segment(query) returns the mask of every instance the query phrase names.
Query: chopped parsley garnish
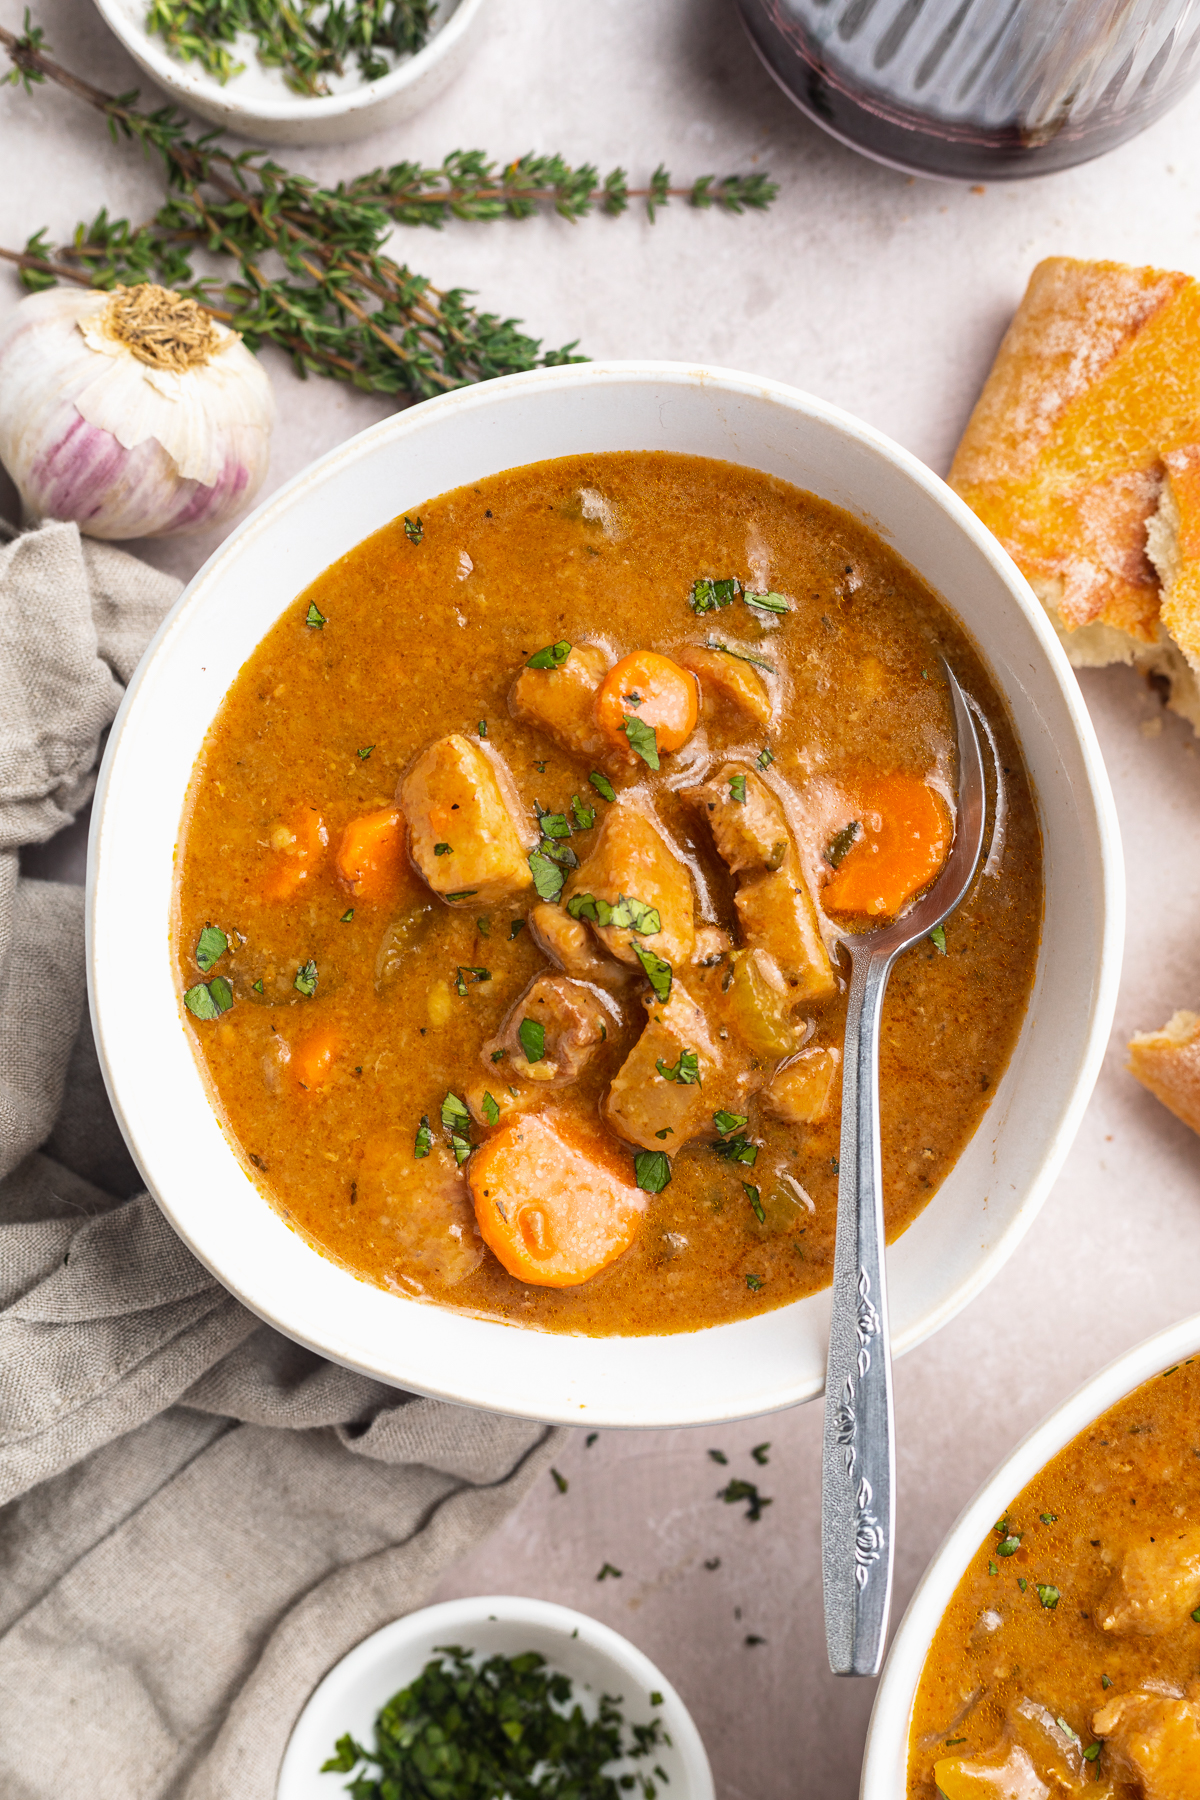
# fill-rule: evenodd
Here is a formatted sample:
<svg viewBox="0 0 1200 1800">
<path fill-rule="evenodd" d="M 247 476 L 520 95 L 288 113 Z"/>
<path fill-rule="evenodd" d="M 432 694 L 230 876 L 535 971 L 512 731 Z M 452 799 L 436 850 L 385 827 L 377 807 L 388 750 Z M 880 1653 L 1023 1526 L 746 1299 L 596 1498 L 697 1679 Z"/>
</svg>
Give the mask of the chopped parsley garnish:
<svg viewBox="0 0 1200 1800">
<path fill-rule="evenodd" d="M 296 991 L 306 998 L 311 998 L 315 993 L 318 983 L 318 970 L 316 962 L 310 959 L 298 969 L 293 984 Z"/>
<path fill-rule="evenodd" d="M 746 1276 L 746 1283 L 748 1288 L 755 1292 L 760 1291 L 763 1284 L 761 1279 L 757 1274 L 749 1273 Z"/>
<path fill-rule="evenodd" d="M 233 992 L 229 983 L 223 976 L 217 976 L 207 985 L 198 983 L 184 993 L 184 1003 L 193 1016 L 202 1021 L 213 1021 L 221 1016 L 233 1005 Z"/>
<path fill-rule="evenodd" d="M 719 1465 L 724 1466 L 728 1466 L 728 1457 L 722 1450 L 710 1448 L 707 1453 L 711 1460 Z"/>
<path fill-rule="evenodd" d="M 637 943 L 633 946 L 636 955 L 657 999 L 664 1004 L 669 1000 L 672 983 L 672 967 L 654 952 Z"/>
<path fill-rule="evenodd" d="M 482 1101 L 482 1109 L 486 1122 L 493 1126 L 498 1123 L 500 1116 L 500 1108 L 497 1102 L 490 1092 L 485 1091 Z"/>
<path fill-rule="evenodd" d="M 561 813 L 540 813 L 539 822 L 542 833 L 547 837 L 553 839 L 568 838 L 571 833 L 571 826 L 565 814 Z"/>
<path fill-rule="evenodd" d="M 636 1154 L 634 1160 L 635 1178 L 639 1189 L 650 1194 L 661 1193 L 673 1178 L 670 1160 L 666 1153 L 661 1151 L 641 1151 Z"/>
<path fill-rule="evenodd" d="M 626 715 L 623 721 L 622 728 L 632 750 L 653 770 L 659 770 L 660 764 L 655 729 L 633 715 Z"/>
<path fill-rule="evenodd" d="M 364 761 L 368 759 L 376 746 L 372 744 L 367 746 L 362 747 L 357 750 L 357 756 Z"/>
<path fill-rule="evenodd" d="M 565 907 L 570 917 L 577 919 L 586 918 L 605 928 L 630 929 L 643 936 L 653 935 L 661 931 L 661 916 L 659 910 L 634 897 L 621 894 L 615 905 L 589 894 L 573 895 Z"/>
<path fill-rule="evenodd" d="M 339 922 L 351 922 L 354 917 L 355 910 L 352 906 L 344 914 L 340 916 Z"/>
<path fill-rule="evenodd" d="M 731 604 L 742 590 L 737 578 L 732 577 L 717 580 L 706 578 L 697 580 L 693 585 L 689 598 L 690 607 L 697 616 L 703 616 L 709 612 L 721 609 Z"/>
<path fill-rule="evenodd" d="M 348 1733 L 339 1738 L 323 1770 L 351 1777 L 346 1790 L 358 1800 L 430 1800 L 492 1800 L 500 1794 L 518 1800 L 570 1796 L 572 1800 L 611 1800 L 620 1790 L 654 1800 L 664 1775 L 656 1763 L 646 1772 L 637 1765 L 669 1740 L 658 1717 L 628 1728 L 617 1701 L 605 1694 L 585 1712 L 575 1696 L 571 1678 L 548 1667 L 540 1652 L 483 1658 L 460 1646 L 440 1648 L 413 1682 L 389 1699 L 376 1718 L 370 1750 Z M 631 1759 L 637 1772 L 613 1778 L 606 1770 L 623 1757 Z M 597 1580 L 622 1573 L 606 1562 Z M 559 1492 L 567 1492 L 566 1478 L 552 1470 Z M 661 1706 L 662 1695 L 650 1695 L 651 1706 Z"/>
<path fill-rule="evenodd" d="M 515 940 L 525 927 L 526 921 L 519 918 L 512 921 L 510 925 L 509 941 Z"/>
<path fill-rule="evenodd" d="M 748 1123 L 748 1115 L 737 1115 L 727 1111 L 721 1110 L 713 1113 L 713 1123 L 722 1136 L 738 1131 Z"/>
<path fill-rule="evenodd" d="M 739 1135 L 712 1147 L 715 1153 L 728 1161 L 752 1167 L 756 1160 L 759 1147 L 751 1143 L 744 1135 Z"/>
<path fill-rule="evenodd" d="M 477 918 L 476 923 L 477 930 L 481 936 L 486 938 L 490 936 L 490 921 L 486 916 Z"/>
<path fill-rule="evenodd" d="M 568 658 L 571 650 L 571 644 L 566 641 L 560 641 L 544 647 L 533 654 L 528 660 L 526 666 L 538 670 L 551 670 L 560 668 Z"/>
<path fill-rule="evenodd" d="M 643 703 L 644 697 L 635 691 L 620 696 L 634 708 L 638 708 Z"/>
<path fill-rule="evenodd" d="M 837 868 L 861 835 L 863 829 L 860 821 L 855 820 L 849 823 L 835 835 L 826 851 L 825 859 L 833 868 Z"/>
<path fill-rule="evenodd" d="M 540 1022 L 527 1017 L 522 1019 L 518 1029 L 518 1037 L 527 1061 L 533 1063 L 543 1060 L 545 1055 L 545 1026 Z"/>
<path fill-rule="evenodd" d="M 756 760 L 756 765 L 759 770 L 766 770 L 775 759 L 768 743 L 763 748 Z"/>
<path fill-rule="evenodd" d="M 748 653 L 736 650 L 724 643 L 710 638 L 706 642 L 706 647 L 717 651 L 772 673 L 776 672 L 773 664 Z"/>
<path fill-rule="evenodd" d="M 1021 1536 L 1009 1533 L 997 1546 L 997 1554 L 1004 1558 L 1013 1556 L 1021 1546 Z"/>
<path fill-rule="evenodd" d="M 1111 1679 L 1106 1674 L 1102 1674 L 1101 1679 L 1102 1688 L 1107 1689 L 1113 1685 Z"/>
<path fill-rule="evenodd" d="M 592 771 L 588 778 L 589 782 L 605 800 L 611 802 L 615 801 L 616 796 L 614 788 L 606 776 L 597 771 Z"/>
<path fill-rule="evenodd" d="M 1049 1610 L 1056 1608 L 1060 1598 L 1060 1591 L 1053 1585 L 1039 1583 L 1035 1585 L 1039 1599 L 1043 1607 Z"/>
<path fill-rule="evenodd" d="M 571 809 L 576 827 L 580 830 L 588 830 L 594 825 L 596 816 L 595 811 L 584 806 L 576 793 L 571 799 Z"/>
<path fill-rule="evenodd" d="M 486 739 L 488 735 L 488 725 L 486 719 L 480 719 L 477 726 L 478 736 L 482 739 Z"/>
<path fill-rule="evenodd" d="M 414 1158 L 423 1159 L 429 1156 L 432 1145 L 432 1133 L 428 1117 L 422 1116 L 415 1138 L 414 1147 Z"/>
<path fill-rule="evenodd" d="M 1023 1577 L 1018 1577 L 1018 1585 L 1021 1592 L 1023 1593 L 1027 1591 L 1028 1585 L 1027 1580 Z"/>
<path fill-rule="evenodd" d="M 929 940 L 943 957 L 947 954 L 945 930 L 944 925 L 938 925 L 928 934 Z"/>
<path fill-rule="evenodd" d="M 656 1131 L 654 1135 L 658 1140 L 663 1141 L 670 1135 L 674 1135 L 673 1128 L 668 1127 Z"/>
<path fill-rule="evenodd" d="M 750 1454 L 754 1461 L 761 1466 L 766 1466 L 769 1462 L 768 1454 L 771 1445 L 769 1440 L 752 1447 Z"/>
<path fill-rule="evenodd" d="M 991 1576 L 995 1576 L 999 1573 L 997 1564 L 993 1561 L 989 1560 L 988 1567 L 988 1571 Z"/>
<path fill-rule="evenodd" d="M 1103 1745 L 1103 1740 L 1095 1740 L 1086 1747 L 1082 1749 L 1082 1755 L 1085 1760 L 1092 1762 L 1097 1760 L 1101 1752 Z"/>
<path fill-rule="evenodd" d="M 759 1188 L 748 1183 L 742 1182 L 743 1190 L 750 1202 L 752 1210 L 760 1224 L 766 1224 L 765 1212 L 762 1206 Z"/>
<path fill-rule="evenodd" d="M 745 590 L 743 597 L 748 605 L 777 614 L 785 614 L 791 610 L 789 602 L 780 594 L 775 592 L 761 592 L 755 593 Z"/>
<path fill-rule="evenodd" d="M 602 1581 L 610 1577 L 615 1578 L 621 1578 L 623 1573 L 620 1569 L 616 1567 L 606 1560 L 596 1578 L 597 1581 Z"/>
<path fill-rule="evenodd" d="M 1197 1608 L 1191 1615 L 1192 1620 L 1200 1625 L 1200 1608 Z"/>
<path fill-rule="evenodd" d="M 741 803 L 746 802 L 746 777 L 743 773 L 730 778 L 729 786 L 732 800 Z"/>
<path fill-rule="evenodd" d="M 1042 1523 L 1048 1525 L 1057 1521 L 1058 1515 L 1046 1512 L 1039 1515 Z"/>
<path fill-rule="evenodd" d="M 559 1493 L 564 1494 L 568 1492 L 569 1488 L 569 1481 L 556 1468 L 552 1467 L 550 1471 L 551 1476 Z"/>
<path fill-rule="evenodd" d="M 555 901 L 561 892 L 565 878 L 563 870 L 540 850 L 535 850 L 529 854 L 527 860 L 539 898 L 544 901 Z"/>
<path fill-rule="evenodd" d="M 503 1047 L 491 1053 L 490 1059 L 495 1065 L 505 1058 L 506 1052 Z"/>
<path fill-rule="evenodd" d="M 444 899 L 448 904 L 459 902 L 467 898 L 474 897 L 478 894 L 479 890 L 459 890 L 446 893 Z"/>
<path fill-rule="evenodd" d="M 263 981 L 261 977 L 252 984 L 254 991 L 260 994 L 264 993 Z"/>
<path fill-rule="evenodd" d="M 207 974 L 216 962 L 228 949 L 228 938 L 220 928 L 207 924 L 199 935 L 195 950 L 195 960 L 201 971 Z"/>
<path fill-rule="evenodd" d="M 666 1065 L 662 1059 L 656 1060 L 656 1070 L 663 1080 L 684 1085 L 700 1085 L 698 1053 L 691 1051 L 681 1051 L 675 1065 Z"/>
<path fill-rule="evenodd" d="M 449 1134 L 451 1147 L 459 1167 L 465 1162 L 473 1147 L 470 1141 L 471 1118 L 469 1113 L 461 1098 L 448 1091 L 441 1106 L 441 1122 Z"/>
<path fill-rule="evenodd" d="M 435 856 L 440 857 L 444 855 L 453 853 L 452 846 L 446 842 L 441 842 L 434 845 L 434 852 Z"/>
<path fill-rule="evenodd" d="M 467 984 L 467 977 L 473 976 L 477 983 L 492 980 L 490 971 L 485 968 L 467 965 L 457 965 L 455 987 L 459 995 L 465 997 L 468 991 Z"/>
<path fill-rule="evenodd" d="M 327 621 L 325 616 L 318 609 L 314 603 L 310 602 L 306 615 L 305 622 L 309 628 L 321 629 Z"/>
<path fill-rule="evenodd" d="M 404 528 L 406 536 L 413 545 L 421 544 L 423 537 L 423 524 L 420 516 L 412 517 L 404 515 Z"/>
<path fill-rule="evenodd" d="M 747 1502 L 747 1510 L 745 1516 L 748 1522 L 756 1522 L 760 1519 L 765 1508 L 773 1503 L 772 1497 L 762 1496 L 756 1484 L 739 1478 L 733 1478 L 724 1489 L 718 1491 L 717 1497 L 727 1504 L 737 1504 L 743 1501 Z M 762 1285 L 755 1276 L 753 1280 L 757 1287 Z M 752 1279 L 747 1277 L 748 1283 Z"/>
</svg>

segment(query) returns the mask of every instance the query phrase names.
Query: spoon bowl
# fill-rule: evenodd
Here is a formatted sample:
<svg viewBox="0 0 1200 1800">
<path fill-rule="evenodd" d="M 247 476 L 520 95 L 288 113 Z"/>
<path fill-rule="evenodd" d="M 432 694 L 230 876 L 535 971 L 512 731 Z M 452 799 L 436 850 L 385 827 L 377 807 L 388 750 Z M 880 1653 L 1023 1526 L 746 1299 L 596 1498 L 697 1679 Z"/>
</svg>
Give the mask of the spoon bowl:
<svg viewBox="0 0 1200 1800">
<path fill-rule="evenodd" d="M 822 1488 L 822 1561 L 827 1648 L 833 1673 L 876 1675 L 882 1662 L 891 1598 L 895 1509 L 895 1466 L 890 1343 L 884 1261 L 885 1241 L 879 1119 L 879 1030 L 887 981 L 897 956 L 941 925 L 966 896 L 979 862 L 986 825 L 986 790 L 982 754 L 968 698 L 943 659 L 942 666 L 954 707 L 958 765 L 955 827 L 950 852 L 934 883 L 896 921 L 846 939 L 852 970 L 845 1029 L 837 1223 L 827 1375 Z"/>
</svg>

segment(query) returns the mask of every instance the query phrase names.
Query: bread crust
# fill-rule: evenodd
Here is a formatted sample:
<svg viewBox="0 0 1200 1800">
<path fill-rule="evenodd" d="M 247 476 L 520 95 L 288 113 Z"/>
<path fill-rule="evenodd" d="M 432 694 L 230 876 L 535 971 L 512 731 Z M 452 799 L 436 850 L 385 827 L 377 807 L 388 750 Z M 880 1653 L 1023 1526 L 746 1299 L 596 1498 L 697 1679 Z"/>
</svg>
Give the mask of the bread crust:
<svg viewBox="0 0 1200 1800">
<path fill-rule="evenodd" d="M 1135 1034 L 1128 1044 L 1130 1072 L 1163 1104 L 1192 1129 L 1200 1134 L 1200 1015 L 1189 1011 L 1177 1011 L 1163 1028 L 1156 1032 Z"/>
</svg>

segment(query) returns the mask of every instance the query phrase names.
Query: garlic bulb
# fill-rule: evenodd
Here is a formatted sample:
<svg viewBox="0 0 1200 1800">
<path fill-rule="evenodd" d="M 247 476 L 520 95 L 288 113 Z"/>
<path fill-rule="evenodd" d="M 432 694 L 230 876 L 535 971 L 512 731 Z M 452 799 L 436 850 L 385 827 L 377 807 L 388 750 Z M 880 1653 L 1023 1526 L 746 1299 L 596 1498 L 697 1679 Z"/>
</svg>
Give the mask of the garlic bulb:
<svg viewBox="0 0 1200 1800">
<path fill-rule="evenodd" d="M 176 535 L 221 524 L 251 501 L 266 473 L 275 407 L 267 374 L 236 333 L 217 323 L 198 303 L 154 284 L 112 291 L 53 289 L 25 298 L 0 328 L 0 459 L 18 488 L 28 523 L 47 518 L 77 522 L 82 532 L 104 540 Z"/>
</svg>

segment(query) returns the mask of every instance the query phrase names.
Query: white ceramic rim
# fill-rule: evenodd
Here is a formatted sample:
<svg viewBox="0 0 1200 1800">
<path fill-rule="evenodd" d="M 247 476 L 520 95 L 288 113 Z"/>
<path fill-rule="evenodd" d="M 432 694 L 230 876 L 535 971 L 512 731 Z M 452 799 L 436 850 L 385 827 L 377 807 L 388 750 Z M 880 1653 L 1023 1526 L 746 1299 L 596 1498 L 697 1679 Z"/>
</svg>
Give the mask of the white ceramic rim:
<svg viewBox="0 0 1200 1800">
<path fill-rule="evenodd" d="M 941 1618 L 974 1554 L 986 1539 L 993 1521 L 1004 1515 L 1015 1498 L 1040 1470 L 1098 1417 L 1145 1382 L 1200 1351 L 1200 1315 L 1192 1315 L 1121 1354 L 1084 1383 L 1020 1441 L 967 1504 L 931 1560 L 911 1600 L 888 1654 L 869 1723 L 859 1800 L 902 1800 L 907 1791 L 908 1736 L 912 1708 L 926 1657 Z"/>
<path fill-rule="evenodd" d="M 437 29 L 423 48 L 376 81 L 364 82 L 344 92 L 327 96 L 274 98 L 258 94 L 238 100 L 236 78 L 224 86 L 195 65 L 175 59 L 158 39 L 139 26 L 135 28 L 115 0 L 95 0 L 95 5 L 111 31 L 160 86 L 186 104 L 195 99 L 220 108 L 228 120 L 227 129 L 236 133 L 239 119 L 267 124 L 333 121 L 374 109 L 421 82 L 432 69 L 455 51 L 470 30 L 485 0 L 460 0 L 448 21 Z M 254 125 L 247 123 L 248 135 L 252 135 Z"/>
<path fill-rule="evenodd" d="M 1081 1043 L 1071 1042 L 1070 1081 L 1035 1168 L 1026 1175 L 1006 1223 L 993 1229 L 977 1258 L 906 1322 L 893 1290 L 894 1353 L 905 1353 L 954 1316 L 997 1272 L 1028 1230 L 1067 1154 L 1098 1074 L 1114 1014 L 1124 935 L 1124 876 L 1115 808 L 1095 735 L 1072 671 L 1045 613 L 1005 552 L 960 498 L 907 451 L 840 409 L 779 383 L 716 368 L 666 362 L 616 362 L 547 368 L 452 392 L 379 422 L 304 470 L 243 522 L 201 570 L 167 617 L 134 675 L 112 730 L 99 777 L 89 844 L 87 914 L 89 994 L 101 1065 L 117 1119 L 151 1190 L 177 1232 L 213 1274 L 259 1317 L 322 1355 L 381 1380 L 450 1401 L 562 1423 L 615 1428 L 708 1424 L 769 1413 L 818 1396 L 824 1370 L 804 1369 L 781 1355 L 779 1321 L 807 1308 L 807 1328 L 827 1335 L 829 1290 L 760 1316 L 684 1334 L 635 1339 L 552 1338 L 387 1295 L 388 1303 L 425 1316 L 420 1321 L 389 1313 L 386 1356 L 371 1324 L 381 1293 L 305 1246 L 261 1198 L 227 1144 L 228 1171 L 278 1224 L 270 1255 L 255 1258 L 242 1226 L 222 1241 L 219 1258 L 206 1245 L 208 1199 L 185 1216 L 168 1180 L 158 1182 L 133 1117 L 157 1141 L 162 1161 L 178 1163 L 178 1149 L 162 1150 L 162 1121 L 139 1099 L 136 1062 L 141 1056 L 148 1088 L 155 1072 L 121 1015 L 127 1011 L 128 888 L 108 872 L 114 774 L 128 787 L 137 781 L 135 752 L 124 750 L 151 704 L 146 697 L 209 592 L 219 591 L 223 571 L 289 514 L 297 514 L 386 443 L 390 451 L 439 423 L 481 432 L 480 473 L 503 465 L 492 446 L 503 437 L 503 408 L 536 388 L 564 404 L 582 389 L 616 389 L 699 396 L 717 412 L 764 400 L 826 428 L 866 463 L 881 459 L 970 540 L 974 552 L 989 563 L 1034 638 L 1075 736 L 1071 750 L 1086 776 L 1086 794 L 1071 788 L 1071 809 L 1091 821 L 1083 837 L 1095 864 L 1095 888 L 1086 897 L 1100 946 Z M 682 1393 L 693 1360 L 719 1332 L 737 1378 L 728 1394 Z M 323 1298 L 342 1294 L 338 1282 L 354 1284 L 353 1302 L 338 1297 L 339 1324 L 330 1323 L 331 1304 L 297 1317 L 295 1245 L 320 1261 Z M 553 1351 L 533 1381 L 512 1346 L 480 1335 L 473 1360 L 460 1354 L 460 1344 L 475 1334 L 512 1332 L 561 1349 L 559 1373 Z M 975 1138 L 1008 1117 L 1003 1098 L 1034 1022 L 1032 1002 L 1022 1037 Z M 889 1264 L 917 1253 L 938 1206 L 938 1194 L 889 1253 Z M 622 1372 L 620 1345 L 656 1346 L 638 1351 L 639 1381 Z M 765 1374 L 766 1350 L 788 1371 Z M 470 1381 L 446 1368 L 470 1359 Z M 435 1318 L 458 1320 L 451 1338 Z M 207 1119 L 216 1120 L 196 1071 Z M 398 508 L 419 502 L 397 493 Z M 292 1258 L 293 1288 L 283 1266 Z"/>
<path fill-rule="evenodd" d="M 317 1741 L 312 1727 L 331 1694 L 338 1695 L 361 1673 L 424 1637 L 432 1644 L 466 1641 L 469 1648 L 487 1648 L 473 1644 L 470 1636 L 493 1617 L 497 1623 L 526 1626 L 550 1635 L 568 1646 L 574 1638 L 607 1660 L 622 1679 L 634 1682 L 648 1697 L 651 1692 L 662 1693 L 662 1706 L 657 1708 L 682 1765 L 687 1785 L 669 1790 L 674 1800 L 714 1800 L 715 1793 L 709 1761 L 698 1729 L 679 1692 L 648 1657 L 618 1631 L 582 1612 L 551 1602 L 520 1596 L 482 1596 L 443 1602 L 404 1616 L 370 1635 L 337 1662 L 311 1694 L 295 1724 L 280 1766 L 277 1800 L 289 1800 L 293 1782 L 328 1751 L 328 1740 Z M 557 1664 L 549 1645 L 538 1645 L 549 1662 L 571 1676 L 569 1649 L 565 1648 Z M 626 1706 L 636 1711 L 629 1695 L 625 1695 Z"/>
</svg>

